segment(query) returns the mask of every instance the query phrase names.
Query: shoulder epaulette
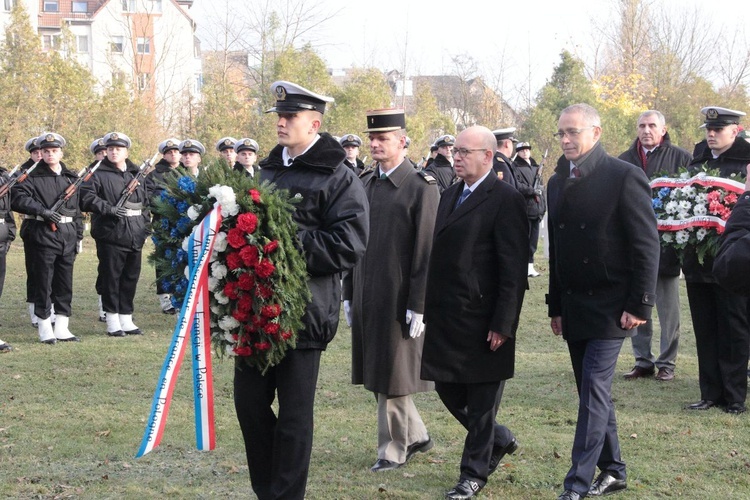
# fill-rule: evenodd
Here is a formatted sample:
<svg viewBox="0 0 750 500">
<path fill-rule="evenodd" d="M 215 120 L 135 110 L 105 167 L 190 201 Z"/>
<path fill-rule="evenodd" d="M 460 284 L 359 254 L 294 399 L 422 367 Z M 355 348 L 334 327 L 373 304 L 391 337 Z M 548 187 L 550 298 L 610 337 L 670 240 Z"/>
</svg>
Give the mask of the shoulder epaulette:
<svg viewBox="0 0 750 500">
<path fill-rule="evenodd" d="M 421 170 L 416 172 L 429 184 L 437 184 L 437 181 L 435 177 L 433 177 L 430 173 L 423 171 L 425 170 Z"/>
</svg>

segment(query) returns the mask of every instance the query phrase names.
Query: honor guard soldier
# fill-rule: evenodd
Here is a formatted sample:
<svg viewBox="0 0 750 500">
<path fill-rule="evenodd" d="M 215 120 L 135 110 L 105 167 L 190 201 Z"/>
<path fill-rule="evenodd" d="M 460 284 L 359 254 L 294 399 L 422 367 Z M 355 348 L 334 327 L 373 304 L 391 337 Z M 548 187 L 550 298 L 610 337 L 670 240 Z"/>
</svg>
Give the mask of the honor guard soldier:
<svg viewBox="0 0 750 500">
<path fill-rule="evenodd" d="M 38 328 L 38 319 L 34 312 L 34 300 L 33 275 L 35 267 L 35 263 L 32 259 L 32 250 L 29 243 L 23 240 L 26 274 L 26 301 L 30 317 L 31 324 L 34 328 Z M 26 142 L 25 147 L 30 156 L 28 160 L 21 165 L 20 170 L 25 170 L 35 163 L 39 162 L 42 158 L 42 151 L 37 142 L 38 137 L 33 137 Z"/>
<path fill-rule="evenodd" d="M 248 177 L 254 177 L 256 168 L 255 164 L 257 157 L 257 153 L 259 149 L 258 143 L 254 140 L 250 138 L 241 138 L 235 142 L 234 149 L 236 152 L 236 162 L 233 167 L 236 171 L 244 172 Z"/>
<path fill-rule="evenodd" d="M 149 198 L 144 182 L 138 185 L 124 203 L 123 193 L 138 173 L 138 167 L 127 158 L 132 141 L 124 133 L 112 132 L 103 137 L 107 148 L 107 156 L 90 180 L 83 184 L 81 195 L 83 209 L 92 213 L 92 237 L 96 240 L 102 291 L 102 303 L 106 315 L 107 335 L 117 337 L 142 334 L 141 330 L 133 323 L 134 298 L 141 267 L 141 252 L 147 235 L 150 222 L 147 209 Z"/>
<path fill-rule="evenodd" d="M 16 229 L 15 220 L 11 210 L 9 193 L 6 194 L 0 198 L 0 296 L 2 296 L 6 272 L 6 256 L 12 242 L 16 236 Z M 3 185 L 10 181 L 10 178 L 4 169 L 0 169 L 0 185 Z M 0 352 L 6 352 L 12 348 L 0 339 Z"/>
<path fill-rule="evenodd" d="M 151 175 L 151 180 L 154 187 L 153 198 L 159 197 L 164 189 L 165 175 L 168 173 L 181 166 L 181 154 L 179 150 L 179 139 L 171 138 L 161 142 L 158 146 L 158 150 L 162 157 L 155 165 L 155 170 Z M 156 266 L 156 284 L 157 294 L 163 314 L 175 314 L 176 310 L 171 299 L 171 295 L 164 290 L 161 279 L 162 271 Z M 159 221 L 159 217 L 154 214 L 152 222 L 155 226 Z"/>
<path fill-rule="evenodd" d="M 40 341 L 47 344 L 54 344 L 58 341 L 79 341 L 68 329 L 71 310 L 73 272 L 77 243 L 83 237 L 78 192 L 74 192 L 58 209 L 52 209 L 65 195 L 65 191 L 78 177 L 61 162 L 66 140 L 56 133 L 46 133 L 37 139 L 43 157 L 35 169 L 24 182 L 16 184 L 12 190 L 12 209 L 24 215 L 24 222 L 21 232 L 31 254 L 33 264 L 34 312 L 38 319 L 38 330 Z M 53 301 L 56 313 L 54 329 L 51 318 Z"/>
<path fill-rule="evenodd" d="M 188 139 L 181 142 L 178 147 L 181 157 L 181 162 L 191 175 L 197 177 L 199 173 L 202 157 L 205 153 L 205 148 L 199 141 L 192 139 Z"/>
<path fill-rule="evenodd" d="M 219 153 L 220 157 L 226 161 L 227 165 L 232 166 L 236 163 L 237 155 L 234 147 L 237 140 L 232 137 L 225 137 L 217 141 L 215 148 Z"/>
<path fill-rule="evenodd" d="M 106 156 L 106 146 L 102 137 L 92 142 L 90 146 L 90 150 L 95 159 L 90 166 L 94 165 L 97 161 L 103 160 Z M 106 321 L 105 313 L 102 306 L 101 291 L 101 278 L 98 274 L 97 277 L 95 287 L 98 297 L 98 318 L 101 323 Z"/>
<path fill-rule="evenodd" d="M 527 272 L 528 277 L 538 277 L 539 274 L 534 267 L 534 255 L 537 249 L 540 223 L 546 211 L 546 201 L 543 191 L 543 186 L 541 176 L 541 168 L 531 155 L 531 145 L 527 142 L 519 142 L 516 148 L 517 154 L 513 164 L 512 171 L 517 183 L 517 189 L 525 197 L 529 227 L 529 260 Z"/>
<path fill-rule="evenodd" d="M 435 144 L 437 147 L 437 153 L 432 163 L 423 170 L 433 176 L 437 181 L 438 188 L 441 193 L 456 181 L 456 177 L 453 165 L 452 149 L 455 142 L 455 137 L 451 135 L 443 135 L 436 140 Z"/>
<path fill-rule="evenodd" d="M 292 217 L 298 226 L 299 245 L 305 259 L 311 298 L 297 335 L 296 347 L 287 351 L 283 359 L 264 373 L 238 359 L 234 380 L 234 402 L 243 436 L 253 490 L 260 500 L 276 499 L 303 500 L 305 493 L 313 441 L 313 410 L 321 353 L 333 338 L 338 326 L 341 293 L 340 274 L 351 269 L 364 253 L 368 238 L 369 212 L 367 200 L 361 182 L 343 163 L 345 154 L 338 141 L 320 130 L 326 105 L 332 98 L 317 94 L 290 82 L 278 81 L 270 86 L 276 97 L 276 105 L 268 111 L 278 113 L 276 128 L 279 143 L 261 163 L 260 180 L 271 182 L 300 200 Z M 272 404 L 276 396 L 278 403 L 276 412 Z"/>
<path fill-rule="evenodd" d="M 515 126 L 507 128 L 499 129 L 492 131 L 497 141 L 497 148 L 493 163 L 493 169 L 500 179 L 510 184 L 514 187 L 517 187 L 516 179 L 513 174 L 511 157 L 513 156 L 513 151 L 515 140 L 513 136 L 516 130 Z"/>
<path fill-rule="evenodd" d="M 339 140 L 346 153 L 345 165 L 348 167 L 358 176 L 362 173 L 365 168 L 364 163 L 358 158 L 361 145 L 362 147 L 362 140 L 359 136 L 352 134 L 346 134 Z"/>
</svg>

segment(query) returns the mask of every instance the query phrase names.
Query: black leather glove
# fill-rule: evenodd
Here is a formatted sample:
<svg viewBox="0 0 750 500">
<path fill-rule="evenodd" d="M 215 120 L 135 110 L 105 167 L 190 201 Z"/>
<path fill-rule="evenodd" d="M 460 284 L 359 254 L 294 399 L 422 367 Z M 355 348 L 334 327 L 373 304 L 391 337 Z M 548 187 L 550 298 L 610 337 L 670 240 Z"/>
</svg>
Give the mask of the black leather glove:
<svg viewBox="0 0 750 500">
<path fill-rule="evenodd" d="M 119 207 L 113 206 L 109 208 L 109 215 L 120 218 L 125 217 L 127 213 L 127 209 L 123 207 Z"/>
<path fill-rule="evenodd" d="M 54 223 L 58 223 L 62 220 L 62 216 L 58 213 L 48 209 L 46 209 L 42 212 L 42 216 L 47 222 Z"/>
</svg>

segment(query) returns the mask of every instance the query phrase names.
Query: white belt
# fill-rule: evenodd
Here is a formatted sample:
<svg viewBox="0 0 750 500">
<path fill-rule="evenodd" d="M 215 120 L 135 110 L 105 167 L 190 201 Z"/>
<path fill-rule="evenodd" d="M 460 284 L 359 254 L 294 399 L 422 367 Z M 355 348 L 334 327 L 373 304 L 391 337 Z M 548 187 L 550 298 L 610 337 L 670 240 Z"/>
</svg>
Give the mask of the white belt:
<svg viewBox="0 0 750 500">
<path fill-rule="evenodd" d="M 74 219 L 71 217 L 65 216 L 61 216 L 60 221 L 56 222 L 58 224 L 72 223 Z M 28 215 L 24 215 L 24 219 L 31 219 L 46 222 L 46 221 L 43 217 L 39 216 Z"/>
<path fill-rule="evenodd" d="M 129 217 L 134 216 L 139 216 L 142 214 L 142 210 L 140 209 L 126 209 L 126 213 L 125 215 Z"/>
<path fill-rule="evenodd" d="M 5 219 L 4 218 L 0 218 L 0 224 L 4 224 L 5 223 Z"/>
</svg>

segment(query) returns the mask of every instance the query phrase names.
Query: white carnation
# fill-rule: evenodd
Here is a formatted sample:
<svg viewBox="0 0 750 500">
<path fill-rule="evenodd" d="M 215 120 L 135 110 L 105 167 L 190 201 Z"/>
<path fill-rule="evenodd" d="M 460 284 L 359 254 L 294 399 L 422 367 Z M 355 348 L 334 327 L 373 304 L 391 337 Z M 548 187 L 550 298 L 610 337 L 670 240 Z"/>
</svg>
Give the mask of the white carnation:
<svg viewBox="0 0 750 500">
<path fill-rule="evenodd" d="M 705 193 L 697 193 L 695 199 L 695 203 L 698 204 L 705 204 L 707 201 L 707 194 Z"/>
<path fill-rule="evenodd" d="M 214 297 L 219 304 L 223 304 L 224 305 L 229 303 L 229 298 L 222 292 L 224 291 L 221 291 L 214 293 Z"/>
<path fill-rule="evenodd" d="M 687 172 L 682 172 L 679 177 L 681 179 L 688 179 L 689 177 L 689 173 Z"/>
<path fill-rule="evenodd" d="M 219 281 L 218 279 L 211 276 L 209 276 L 207 281 L 208 289 L 213 292 L 216 291 L 219 285 Z"/>
<path fill-rule="evenodd" d="M 701 228 L 696 231 L 696 237 L 698 241 L 702 241 L 706 236 L 708 232 L 705 228 Z"/>
<path fill-rule="evenodd" d="M 227 248 L 227 239 L 226 241 L 227 236 L 226 232 L 218 232 L 215 237 L 213 250 L 217 252 L 224 252 Z"/>
<path fill-rule="evenodd" d="M 689 185 L 681 188 L 682 194 L 688 198 L 694 198 L 696 195 L 696 190 L 694 186 Z"/>
<path fill-rule="evenodd" d="M 224 333 L 224 337 L 223 335 L 224 340 L 230 343 L 235 343 L 235 341 L 233 335 L 229 333 Z"/>
<path fill-rule="evenodd" d="M 214 315 L 219 316 L 224 314 L 224 312 L 223 308 L 219 305 L 215 305 L 217 304 L 211 306 L 211 311 Z"/>
<path fill-rule="evenodd" d="M 692 205 L 688 200 L 683 200 L 679 202 L 679 211 L 684 212 L 685 212 L 689 211 L 692 206 Z"/>
<path fill-rule="evenodd" d="M 696 204 L 693 209 L 693 213 L 697 216 L 703 216 L 707 214 L 707 209 L 705 205 L 703 204 Z"/>
<path fill-rule="evenodd" d="M 665 212 L 668 214 L 673 214 L 677 212 L 678 210 L 678 203 L 674 201 L 669 201 L 665 206 Z"/>
<path fill-rule="evenodd" d="M 667 243 L 672 243 L 670 242 L 674 241 L 673 234 L 670 232 L 664 232 L 662 235 L 662 240 Z"/>
<path fill-rule="evenodd" d="M 217 279 L 222 279 L 226 276 L 228 271 L 226 266 L 219 262 L 214 262 L 211 266 L 211 276 Z"/>
<path fill-rule="evenodd" d="M 192 205 L 187 211 L 187 215 L 190 219 L 194 221 L 200 216 L 201 205 L 197 205 Z"/>
<path fill-rule="evenodd" d="M 189 244 L 191 236 L 188 236 L 183 240 L 181 248 L 185 251 L 187 252 L 189 249 Z"/>
<path fill-rule="evenodd" d="M 683 244 L 688 242 L 689 238 L 689 234 L 686 230 L 681 230 L 676 232 L 675 238 L 677 243 L 679 244 Z"/>
<path fill-rule="evenodd" d="M 218 322 L 218 327 L 227 332 L 228 332 L 240 326 L 240 324 L 234 317 L 226 315 L 222 317 Z"/>
<path fill-rule="evenodd" d="M 690 216 L 688 212 L 686 211 L 680 211 L 679 213 L 678 211 L 677 218 L 680 220 L 684 220 L 689 218 Z"/>
</svg>

